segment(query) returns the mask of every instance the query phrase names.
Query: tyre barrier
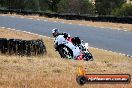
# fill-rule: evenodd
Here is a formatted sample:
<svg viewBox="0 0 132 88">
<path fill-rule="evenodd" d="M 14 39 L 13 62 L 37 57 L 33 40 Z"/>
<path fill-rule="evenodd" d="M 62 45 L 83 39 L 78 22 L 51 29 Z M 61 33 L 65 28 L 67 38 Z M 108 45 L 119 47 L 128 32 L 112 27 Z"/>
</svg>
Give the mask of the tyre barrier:
<svg viewBox="0 0 132 88">
<path fill-rule="evenodd" d="M 23 55 L 30 56 L 34 56 L 43 55 L 47 53 L 46 48 L 43 41 L 41 40 L 43 39 L 32 40 L 28 40 L 16 39 L 12 39 L 0 38 L 0 52 L 1 54 L 16 55 L 25 56 Z"/>
</svg>

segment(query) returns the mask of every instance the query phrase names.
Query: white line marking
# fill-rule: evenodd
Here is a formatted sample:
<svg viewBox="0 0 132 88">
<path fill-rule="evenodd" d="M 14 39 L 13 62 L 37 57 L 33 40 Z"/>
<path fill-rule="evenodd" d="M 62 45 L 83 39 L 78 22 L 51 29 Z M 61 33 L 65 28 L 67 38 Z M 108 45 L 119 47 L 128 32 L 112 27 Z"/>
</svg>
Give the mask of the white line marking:
<svg viewBox="0 0 132 88">
<path fill-rule="evenodd" d="M 5 27 L 0 27 L 3 29 L 5 29 Z"/>
<path fill-rule="evenodd" d="M 59 22 L 64 24 L 66 22 Z"/>
<path fill-rule="evenodd" d="M 121 55 L 122 55 L 122 53 L 118 53 Z"/>
<path fill-rule="evenodd" d="M 11 28 L 1 27 L 0 28 L 4 28 L 5 30 L 5 28 L 9 30 L 14 30 L 20 32 L 28 33 L 29 34 L 36 35 L 42 37 L 47 37 L 43 35 L 37 34 L 30 32 L 19 30 Z M 94 48 L 99 50 L 103 50 L 109 52 L 117 53 L 118 52 L 114 52 L 109 50 L 101 49 L 93 47 L 90 48 Z M 120 53 L 118 53 L 118 54 L 126 56 L 132 58 L 132 56 Z M 53 39 L 55 38 L 48 37 L 48 39 L 49 38 Z"/>
<path fill-rule="evenodd" d="M 103 50 L 109 52 L 116 53 L 120 55 L 126 56 L 130 58 L 132 58 L 132 56 L 130 55 L 128 55 L 120 53 L 114 52 L 110 50 L 101 49 L 99 48 L 91 47 L 89 48 L 94 48 L 99 50 Z"/>
<path fill-rule="evenodd" d="M 125 56 L 127 54 L 121 54 Z"/>
<path fill-rule="evenodd" d="M 109 50 L 100 49 L 106 51 L 107 52 Z"/>
<path fill-rule="evenodd" d="M 39 20 L 41 19 L 36 19 Z"/>
<path fill-rule="evenodd" d="M 8 29 L 11 30 L 17 30 L 15 29 Z"/>
<path fill-rule="evenodd" d="M 112 53 L 114 52 L 112 51 L 108 51 Z"/>
<path fill-rule="evenodd" d="M 10 30 L 12 28 L 6 28 Z"/>
<path fill-rule="evenodd" d="M 27 18 L 32 20 L 34 19 L 32 18 Z"/>
<path fill-rule="evenodd" d="M 100 28 L 104 29 L 107 28 L 114 30 L 116 29 L 120 31 L 125 31 L 125 32 L 129 30 L 125 30 L 116 28 L 104 27 L 100 27 L 96 26 L 86 25 L 87 26 L 93 27 Z M 33 18 L 27 18 L 28 19 L 35 19 Z M 7 16 L 5 15 L 0 15 L 3 16 Z M 16 17 L 14 16 L 9 16 L 12 17 Z M 20 17 L 20 18 L 24 18 L 25 17 Z M 64 22 L 59 22 L 62 23 L 66 23 Z M 45 20 L 43 21 L 47 21 L 49 20 Z M 68 24 L 72 24 L 74 23 L 70 23 Z M 80 25 L 82 24 L 78 24 L 76 25 Z M 128 28 L 123 28 L 126 29 Z M 38 19 L 37 18 L 37 20 L 38 20 Z M 40 19 L 39 18 L 39 20 L 40 20 Z M 26 19 L 26 18 L 25 18 L 25 19 Z"/>
<path fill-rule="evenodd" d="M 15 18 L 15 16 L 10 16 L 13 18 Z"/>
<path fill-rule="evenodd" d="M 106 27 L 99 27 L 104 29 Z"/>
<path fill-rule="evenodd" d="M 122 29 L 126 29 L 128 28 L 124 28 Z"/>
<path fill-rule="evenodd" d="M 4 16 L 6 15 L 1 15 Z"/>
<path fill-rule="evenodd" d="M 23 19 L 25 18 L 23 17 L 19 17 Z"/>
<path fill-rule="evenodd" d="M 49 20 L 45 20 L 43 21 L 47 21 Z"/>
</svg>

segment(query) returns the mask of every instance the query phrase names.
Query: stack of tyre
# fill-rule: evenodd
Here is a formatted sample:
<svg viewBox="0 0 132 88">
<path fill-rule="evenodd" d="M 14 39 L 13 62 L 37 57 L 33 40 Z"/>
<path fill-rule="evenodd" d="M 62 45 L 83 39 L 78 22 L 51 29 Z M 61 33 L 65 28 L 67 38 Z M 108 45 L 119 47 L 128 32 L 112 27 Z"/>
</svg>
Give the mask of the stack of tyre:
<svg viewBox="0 0 132 88">
<path fill-rule="evenodd" d="M 46 54 L 46 48 L 43 41 L 41 40 L 43 39 L 32 40 L 28 40 L 16 39 L 12 39 L 0 38 L 0 53 L 3 54 L 15 55 L 19 55 L 24 56 L 24 55 L 29 56 L 33 56 L 42 55 Z"/>
</svg>

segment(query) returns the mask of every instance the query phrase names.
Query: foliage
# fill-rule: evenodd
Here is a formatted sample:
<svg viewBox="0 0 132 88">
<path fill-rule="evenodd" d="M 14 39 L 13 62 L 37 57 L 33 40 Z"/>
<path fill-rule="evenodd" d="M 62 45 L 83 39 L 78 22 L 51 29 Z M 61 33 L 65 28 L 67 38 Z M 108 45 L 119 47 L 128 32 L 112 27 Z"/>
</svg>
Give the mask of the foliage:
<svg viewBox="0 0 132 88">
<path fill-rule="evenodd" d="M 132 16 L 132 4 L 125 4 L 127 3 L 123 4 L 120 8 L 117 8 L 112 11 L 112 15 L 119 16 Z"/>
<path fill-rule="evenodd" d="M 67 10 L 68 6 L 68 0 L 61 0 L 58 4 L 58 11 L 59 13 L 63 13 L 68 12 L 68 8 Z"/>
<path fill-rule="evenodd" d="M 123 16 L 132 16 L 132 4 L 127 4 L 123 2 L 126 0 L 95 0 L 95 5 L 94 5 L 89 1 L 91 0 L 0 0 L 0 9 L 12 9 L 23 10 L 38 11 L 51 12 L 49 13 L 55 12 L 62 13 L 79 14 L 93 15 L 97 14 L 100 15 L 106 15 Z"/>
<path fill-rule="evenodd" d="M 94 11 L 94 6 L 92 5 L 93 4 L 88 1 L 90 0 L 71 0 L 73 1 L 69 0 L 61 0 L 58 5 L 58 12 L 61 13 L 67 13 L 80 14 L 94 14 L 95 10 Z"/>
<path fill-rule="evenodd" d="M 110 15 L 112 10 L 116 8 L 121 6 L 124 2 L 124 0 L 97 0 L 95 1 L 96 5 L 95 3 L 96 11 L 97 11 L 99 15 Z"/>
</svg>

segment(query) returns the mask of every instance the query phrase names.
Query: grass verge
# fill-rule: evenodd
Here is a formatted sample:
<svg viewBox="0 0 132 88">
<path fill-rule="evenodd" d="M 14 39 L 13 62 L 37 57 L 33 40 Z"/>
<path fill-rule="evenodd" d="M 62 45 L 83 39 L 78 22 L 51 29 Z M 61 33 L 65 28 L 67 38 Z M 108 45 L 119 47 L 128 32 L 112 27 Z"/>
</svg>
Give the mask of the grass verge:
<svg viewBox="0 0 132 88">
<path fill-rule="evenodd" d="M 44 41 L 47 48 L 47 54 L 46 56 L 36 57 L 27 57 L 23 56 L 23 57 L 18 56 L 14 56 L 0 55 L 0 88 L 107 88 L 132 88 L 132 83 L 128 84 L 88 84 L 83 86 L 79 86 L 76 82 L 76 75 L 78 71 L 79 70 L 77 70 L 79 66 L 84 66 L 82 67 L 86 68 L 87 73 L 92 74 L 92 73 L 103 74 L 103 73 L 108 74 L 119 74 L 124 73 L 131 74 L 132 76 L 132 59 L 129 58 L 118 54 L 118 53 L 107 52 L 102 50 L 98 50 L 94 48 L 90 48 L 90 51 L 93 55 L 95 59 L 94 61 L 88 61 L 90 62 L 82 61 L 68 60 L 60 58 L 59 54 L 54 50 L 53 45 L 53 40 L 49 38 L 45 37 L 41 37 L 33 35 L 31 35 L 21 32 L 12 31 L 10 30 L 0 29 L 0 38 L 12 38 L 29 39 L 33 39 L 42 38 Z"/>
</svg>

